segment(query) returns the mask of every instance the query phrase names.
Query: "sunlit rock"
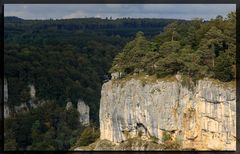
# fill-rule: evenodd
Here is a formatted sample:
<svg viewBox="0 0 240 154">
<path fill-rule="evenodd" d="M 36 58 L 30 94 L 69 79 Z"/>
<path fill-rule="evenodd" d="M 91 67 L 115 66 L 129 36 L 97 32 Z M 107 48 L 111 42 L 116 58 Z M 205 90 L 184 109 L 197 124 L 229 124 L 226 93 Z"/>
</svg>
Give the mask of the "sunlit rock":
<svg viewBox="0 0 240 154">
<path fill-rule="evenodd" d="M 102 86 L 100 106 L 100 140 L 108 140 L 114 143 L 120 143 L 132 138 L 138 137 L 142 137 L 143 140 L 153 136 L 159 139 L 159 144 L 163 143 L 163 136 L 166 132 L 170 134 L 172 139 L 181 143 L 183 149 L 209 150 L 236 150 L 236 91 L 235 87 L 227 86 L 220 82 L 216 83 L 212 80 L 206 79 L 200 80 L 190 88 L 184 85 L 180 81 L 179 75 L 175 81 L 165 81 L 161 80 L 154 82 L 145 83 L 140 80 L 132 79 L 128 80 L 123 83 L 111 80 Z"/>
</svg>

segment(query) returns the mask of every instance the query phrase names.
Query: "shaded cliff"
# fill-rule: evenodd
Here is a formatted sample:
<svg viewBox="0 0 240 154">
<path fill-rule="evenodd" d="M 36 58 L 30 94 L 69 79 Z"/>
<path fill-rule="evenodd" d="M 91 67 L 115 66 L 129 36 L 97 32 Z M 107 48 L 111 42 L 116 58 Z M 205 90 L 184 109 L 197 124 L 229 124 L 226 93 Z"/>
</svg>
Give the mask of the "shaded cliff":
<svg viewBox="0 0 240 154">
<path fill-rule="evenodd" d="M 215 80 L 206 79 L 200 80 L 195 83 L 184 84 L 181 76 L 168 79 L 152 79 L 146 75 L 143 79 L 132 78 L 116 80 L 111 80 L 103 85 L 101 94 L 100 113 L 100 140 L 108 140 L 116 144 L 126 141 L 132 138 L 140 137 L 143 140 L 151 140 L 153 137 L 158 144 L 164 143 L 168 140 L 180 144 L 182 149 L 209 150 L 236 150 L 236 90 L 235 86 L 231 84 L 218 82 Z"/>
</svg>

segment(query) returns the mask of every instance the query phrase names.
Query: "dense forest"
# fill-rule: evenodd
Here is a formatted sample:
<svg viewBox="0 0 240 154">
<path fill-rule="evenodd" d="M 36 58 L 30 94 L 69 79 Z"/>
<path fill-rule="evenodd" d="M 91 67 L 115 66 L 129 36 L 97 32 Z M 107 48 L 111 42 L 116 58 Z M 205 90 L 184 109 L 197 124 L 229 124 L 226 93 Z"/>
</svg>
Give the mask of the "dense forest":
<svg viewBox="0 0 240 154">
<path fill-rule="evenodd" d="M 8 89 L 9 97 L 7 105 L 13 107 L 29 100 L 28 85 L 33 84 L 36 88 L 36 95 L 39 100 L 43 99 L 48 102 L 52 102 L 30 112 L 22 114 L 6 119 L 4 127 L 5 133 L 5 150 L 39 150 L 43 149 L 50 150 L 67 150 L 73 145 L 78 137 L 85 139 L 77 142 L 80 145 L 85 145 L 89 142 L 94 140 L 98 135 L 97 130 L 92 132 L 92 129 L 82 127 L 76 119 L 78 116 L 74 111 L 70 112 L 65 111 L 65 106 L 67 101 L 72 101 L 75 107 L 78 99 L 83 99 L 90 108 L 90 118 L 92 127 L 98 127 L 98 120 L 100 93 L 104 78 L 111 67 L 113 59 L 122 49 L 127 42 L 133 39 L 135 34 L 139 31 L 143 31 L 148 39 L 153 39 L 153 37 L 162 32 L 165 26 L 175 21 L 182 23 L 189 22 L 182 20 L 160 19 L 132 19 L 128 18 L 112 20 L 112 19 L 89 18 L 60 20 L 26 20 L 15 17 L 4 17 L 4 75 L 8 82 Z M 70 122 L 68 116 L 72 117 Z"/>
<path fill-rule="evenodd" d="M 4 24 L 4 74 L 7 78 L 9 82 L 9 105 L 16 105 L 26 101 L 28 97 L 25 92 L 28 84 L 34 84 L 36 88 L 38 98 L 55 100 L 60 104 L 65 105 L 67 98 L 76 103 L 79 98 L 83 99 L 91 107 L 91 118 L 96 121 L 98 110 L 98 104 L 103 77 L 108 71 L 111 66 L 112 60 L 121 49 L 125 43 L 131 39 L 139 29 L 143 31 L 150 37 L 160 33 L 166 25 L 173 20 L 153 19 L 124 19 L 112 20 L 95 18 L 63 20 L 25 20 L 14 17 L 6 17 Z"/>
<path fill-rule="evenodd" d="M 190 77 L 194 79 L 197 79 L 205 77 L 214 78 L 224 82 L 230 81 L 236 79 L 236 13 L 232 12 L 225 18 L 218 16 L 216 18 L 206 22 L 200 19 L 182 23 L 174 22 L 165 27 L 164 31 L 155 37 L 154 41 L 150 41 L 145 38 L 143 32 L 138 32 L 134 40 L 127 43 L 122 51 L 115 58 L 110 72 L 124 72 L 128 74 L 143 72 L 147 73 L 149 75 L 153 75 L 155 74 L 159 77 L 169 76 L 179 73 Z"/>
<path fill-rule="evenodd" d="M 76 145 L 87 145 L 99 137 L 98 122 L 99 104 L 101 87 L 104 81 L 106 74 L 114 72 L 124 72 L 128 74 L 132 74 L 138 72 L 143 72 L 149 75 L 156 75 L 160 77 L 170 76 L 179 73 L 197 79 L 204 77 L 214 78 L 224 82 L 233 81 L 236 77 L 236 13 L 232 12 L 226 17 L 218 16 L 214 19 L 207 21 L 200 19 L 194 19 L 190 21 L 165 19 L 135 19 L 127 18 L 114 20 L 110 19 L 91 18 L 59 20 L 25 20 L 15 17 L 4 17 L 4 75 L 8 82 L 9 96 L 8 105 L 11 107 L 18 105 L 29 100 L 28 87 L 29 83 L 35 85 L 37 98 L 42 99 L 48 102 L 40 107 L 29 112 L 19 114 L 10 118 L 5 119 L 4 126 L 4 150 L 67 150 Z M 88 127 L 81 126 L 78 120 L 78 112 L 74 108 L 71 110 L 65 110 L 66 101 L 72 101 L 75 107 L 78 99 L 83 99 L 90 108 L 90 113 L 91 125 Z"/>
</svg>

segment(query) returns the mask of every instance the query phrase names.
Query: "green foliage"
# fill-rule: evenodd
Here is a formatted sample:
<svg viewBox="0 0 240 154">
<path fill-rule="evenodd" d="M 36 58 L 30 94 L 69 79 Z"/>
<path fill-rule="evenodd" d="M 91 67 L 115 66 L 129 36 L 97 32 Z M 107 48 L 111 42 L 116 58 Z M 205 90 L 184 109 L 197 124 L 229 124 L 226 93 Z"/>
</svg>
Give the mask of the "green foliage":
<svg viewBox="0 0 240 154">
<path fill-rule="evenodd" d="M 178 54 L 176 53 L 171 53 L 173 54 L 168 54 L 170 55 L 165 58 L 162 58 L 157 61 L 156 64 L 157 68 L 156 66 L 156 73 L 158 76 L 159 77 L 164 77 L 168 75 L 173 75 L 180 71 L 181 69 L 182 71 L 183 66 L 182 62 L 178 59 Z"/>
<path fill-rule="evenodd" d="M 27 113 L 18 114 L 16 117 L 5 119 L 4 124 L 4 149 L 7 150 L 67 150 L 76 142 L 77 138 L 82 132 L 83 128 L 80 124 L 77 110 L 73 108 L 72 110 L 66 111 L 65 108 L 61 107 L 55 103 L 51 102 L 46 102 L 44 105 Z"/>
<path fill-rule="evenodd" d="M 163 132 L 162 140 L 163 144 L 163 148 L 169 150 L 179 150 L 181 147 L 181 142 L 182 142 L 177 136 L 175 140 L 173 140 L 171 134 L 167 132 Z"/>
<path fill-rule="evenodd" d="M 205 22 L 201 19 L 195 19 L 189 22 L 174 22 L 168 25 L 164 30 L 164 32 L 158 35 L 153 42 L 146 40 L 142 32 L 137 33 L 134 40 L 126 44 L 125 48 L 115 58 L 110 72 L 125 72 L 129 74 L 140 68 L 149 75 L 155 74 L 159 77 L 165 77 L 169 75 L 174 75 L 178 73 L 189 76 L 195 80 L 204 77 L 209 77 L 218 79 L 222 81 L 230 81 L 235 79 L 236 73 L 234 70 L 235 66 L 236 48 L 236 37 L 235 33 L 236 29 L 235 25 L 236 21 L 235 17 L 236 12 L 229 14 L 227 18 L 225 18 L 219 16 L 215 19 L 210 20 L 209 22 Z M 141 42 L 139 46 L 138 42 Z"/>
<path fill-rule="evenodd" d="M 157 137 L 153 136 L 152 136 L 149 138 L 153 141 L 151 142 L 158 143 L 159 139 Z"/>
<path fill-rule="evenodd" d="M 125 72 L 129 74 L 138 73 L 141 71 L 145 74 L 161 77 L 171 76 L 179 73 L 192 79 L 204 77 L 210 77 L 218 79 L 225 82 L 236 79 L 236 72 L 234 69 L 236 65 L 236 12 L 232 12 L 225 18 L 220 16 L 205 23 L 202 19 L 195 19 L 191 21 L 183 21 L 155 19 L 118 19 L 114 20 L 93 18 L 61 20 L 24 20 L 17 18 L 5 18 L 4 27 L 4 76 L 8 79 L 9 99 L 8 104 L 11 108 L 29 100 L 29 84 L 35 85 L 36 89 L 36 94 L 39 99 L 50 100 L 57 103 L 48 103 L 43 107 L 31 111 L 5 120 L 4 125 L 4 149 L 9 150 L 68 150 L 77 140 L 77 136 L 80 136 L 77 143 L 80 145 L 86 145 L 95 141 L 99 136 L 99 131 L 89 127 L 82 132 L 83 127 L 79 125 L 77 110 L 72 110 L 64 111 L 65 102 L 69 99 L 75 104 L 80 97 L 90 106 L 90 117 L 93 122 L 98 123 L 98 117 L 100 93 L 102 83 L 102 78 L 110 68 L 110 72 Z M 178 148 L 180 144 L 171 141 L 171 135 L 166 133 L 161 140 L 171 143 L 169 148 Z M 153 41 L 151 37 L 157 34 L 163 30 Z M 184 84 L 191 84 L 190 80 L 183 80 Z M 134 40 L 130 41 L 133 37 L 136 33 Z"/>
<path fill-rule="evenodd" d="M 30 111 L 30 113 L 17 115 L 9 119 L 5 123 L 5 149 L 28 150 L 66 150 L 76 142 L 76 137 L 80 135 L 82 128 L 78 122 L 78 113 L 75 109 L 67 111 L 63 110 L 67 100 L 72 102 L 75 107 L 78 99 L 82 99 L 90 106 L 90 119 L 98 126 L 98 122 L 100 93 L 104 75 L 108 73 L 113 59 L 126 43 L 139 31 L 143 31 L 145 35 L 144 37 L 142 32 L 137 34 L 137 40 L 126 47 L 126 52 L 132 50 L 137 51 L 139 57 L 144 58 L 144 49 L 149 47 L 149 51 L 159 51 L 156 43 L 147 41 L 145 37 L 149 38 L 159 33 L 166 25 L 176 20 L 162 19 L 132 19 L 128 18 L 112 20 L 110 19 L 90 18 L 78 19 L 56 20 L 25 20 L 15 17 L 5 17 L 4 24 L 4 76 L 7 77 L 9 94 L 8 104 L 11 110 L 15 106 L 28 101 L 30 97 L 28 84 L 33 84 L 36 89 L 36 95 L 39 100 L 51 100 L 57 104 L 51 103 L 44 108 L 40 108 Z M 97 136 L 97 133 L 93 133 L 88 137 L 87 130 L 83 136 L 89 143 Z M 137 67 L 138 57 L 129 58 L 133 61 L 132 66 L 127 68 Z M 121 61 L 116 60 L 120 66 Z M 181 23 L 186 21 L 179 20 Z M 144 63 L 138 66 L 144 66 Z"/>
<path fill-rule="evenodd" d="M 175 141 L 170 141 L 164 144 L 163 147 L 165 150 L 180 150 L 181 148 L 181 143 L 177 140 Z"/>
<path fill-rule="evenodd" d="M 79 139 L 76 144 L 76 146 L 83 146 L 90 145 L 88 144 L 95 142 L 93 141 L 97 141 L 95 140 L 100 137 L 100 133 L 99 129 L 97 129 L 93 127 L 86 127 L 81 134 Z"/>
<path fill-rule="evenodd" d="M 43 151 L 44 148 L 44 151 L 52 151 L 57 150 L 51 145 L 49 145 L 49 142 L 38 142 L 40 143 L 36 143 L 32 145 L 27 147 L 27 150 L 38 151 Z"/>
<path fill-rule="evenodd" d="M 17 149 L 17 145 L 16 140 L 12 139 L 9 139 L 9 141 L 8 139 L 6 143 L 4 143 L 4 150 L 7 151 L 16 151 Z"/>
<path fill-rule="evenodd" d="M 159 53 L 162 55 L 160 56 L 167 57 L 169 54 L 178 52 L 180 50 L 181 46 L 179 41 L 168 41 L 170 42 L 165 42 L 161 45 L 159 49 Z"/>
<path fill-rule="evenodd" d="M 130 19 L 126 18 L 113 20 L 109 19 L 92 18 L 57 20 L 25 20 L 15 17 L 5 17 L 4 24 L 4 76 L 7 78 L 9 86 L 9 101 L 8 103 L 11 108 L 24 102 L 28 101 L 28 84 L 33 84 L 36 88 L 36 94 L 39 99 L 52 100 L 56 101 L 59 105 L 64 106 L 68 98 L 76 105 L 78 98 L 82 99 L 90 106 L 90 117 L 93 122 L 98 123 L 98 119 L 99 105 L 101 86 L 103 82 L 103 76 L 107 74 L 111 66 L 113 59 L 126 43 L 141 29 L 147 37 L 151 37 L 163 30 L 163 27 L 175 20 L 163 19 Z M 148 42 L 139 32 L 138 41 L 129 46 L 129 49 L 139 50 L 139 56 L 141 56 L 143 49 L 149 46 L 150 50 L 156 50 L 156 44 L 152 43 L 148 45 Z M 132 65 L 134 68 L 136 63 L 140 62 L 137 57 L 131 60 L 135 61 Z"/>
<path fill-rule="evenodd" d="M 113 62 L 113 66 L 110 71 L 111 72 L 128 72 L 130 73 L 134 71 L 134 69 L 141 69 L 145 67 L 144 59 L 147 53 L 156 50 L 155 45 L 146 40 L 145 36 L 144 38 L 144 33 L 140 31 L 140 32 L 137 33 L 135 39 L 132 41 L 126 44 L 124 48 L 123 47 L 123 52 L 122 52 L 115 58 Z"/>
<path fill-rule="evenodd" d="M 234 79 L 234 75 L 233 68 L 232 64 L 228 55 L 224 54 L 221 54 L 220 56 L 216 58 L 214 70 L 215 78 L 219 79 L 220 81 L 224 81 L 224 82 L 233 80 Z"/>
<path fill-rule="evenodd" d="M 172 140 L 171 135 L 170 133 L 164 131 L 162 134 L 162 142 L 166 142 Z"/>
<path fill-rule="evenodd" d="M 193 82 L 197 80 L 194 78 L 189 77 L 189 76 L 184 75 L 182 76 L 181 77 L 181 84 L 182 86 L 187 88 L 192 91 L 195 89 L 193 89 L 195 86 L 195 82 Z"/>
<path fill-rule="evenodd" d="M 13 130 L 8 130 L 10 131 L 5 132 L 5 136 L 9 137 L 5 140 L 4 141 L 4 150 L 9 151 L 16 151 L 17 150 L 17 146 L 18 146 L 16 142 L 16 139 L 14 138 L 15 134 L 14 134 Z"/>
</svg>

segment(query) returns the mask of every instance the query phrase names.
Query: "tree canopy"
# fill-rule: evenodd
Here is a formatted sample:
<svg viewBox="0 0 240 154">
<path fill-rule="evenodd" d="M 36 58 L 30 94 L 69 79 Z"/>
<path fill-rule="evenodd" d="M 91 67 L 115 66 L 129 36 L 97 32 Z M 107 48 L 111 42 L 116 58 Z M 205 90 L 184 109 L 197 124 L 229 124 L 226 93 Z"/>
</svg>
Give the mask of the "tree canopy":
<svg viewBox="0 0 240 154">
<path fill-rule="evenodd" d="M 165 26 L 176 20 L 166 19 L 132 19 L 128 18 L 115 20 L 94 18 L 51 20 L 25 20 L 15 17 L 4 17 L 4 75 L 8 82 L 8 100 L 7 104 L 11 109 L 18 105 L 27 102 L 30 98 L 28 84 L 35 85 L 37 99 L 54 102 L 55 105 L 46 104 L 45 109 L 40 107 L 25 114 L 19 114 L 4 121 L 5 142 L 4 147 L 7 150 L 67 150 L 79 139 L 80 145 L 88 144 L 98 137 L 97 131 L 88 128 L 84 131 L 77 120 L 78 116 L 74 110 L 70 112 L 64 110 L 67 101 L 71 101 L 76 108 L 78 99 L 82 99 L 90 108 L 90 121 L 93 123 L 94 127 L 98 127 L 99 119 L 99 108 L 101 89 L 104 78 L 111 66 L 113 59 L 128 41 L 133 38 L 137 31 L 143 31 L 149 39 L 161 32 Z M 146 48 L 140 44 L 144 36 L 140 36 L 140 41 L 137 48 Z M 188 22 L 186 21 L 180 20 L 180 22 Z"/>
<path fill-rule="evenodd" d="M 236 63 L 235 59 L 236 47 L 235 41 L 236 41 L 236 12 L 232 12 L 225 18 L 218 16 L 216 18 L 206 22 L 201 19 L 195 19 L 189 22 L 183 23 L 177 21 L 172 23 L 165 27 L 163 32 L 156 36 L 154 40 L 148 41 L 144 36 L 144 32 L 138 32 L 133 41 L 128 42 L 123 49 L 114 59 L 110 72 L 125 72 L 129 74 L 140 68 L 147 74 L 156 74 L 160 77 L 162 77 L 179 73 L 193 77 L 199 78 L 204 77 L 212 77 L 224 82 L 234 80 L 236 75 L 234 70 Z"/>
<path fill-rule="evenodd" d="M 28 84 L 33 84 L 36 88 L 36 94 L 39 99 L 53 100 L 64 107 L 67 99 L 71 100 L 75 105 L 79 98 L 83 100 L 90 106 L 90 119 L 98 123 L 98 114 L 101 86 L 103 82 L 103 76 L 107 74 L 113 59 L 122 48 L 126 42 L 130 40 L 138 30 L 142 30 L 149 38 L 161 32 L 165 26 L 176 20 L 168 19 L 132 19 L 128 18 L 112 20 L 110 19 L 90 18 L 74 19 L 52 20 L 25 20 L 15 17 L 5 17 L 4 24 L 4 76 L 8 79 L 9 98 L 8 105 L 12 107 L 20 104 L 29 100 L 28 91 Z M 142 40 L 140 35 L 139 47 L 133 48 L 145 48 L 140 43 L 147 40 Z M 178 22 L 186 22 L 183 19 Z"/>
</svg>

